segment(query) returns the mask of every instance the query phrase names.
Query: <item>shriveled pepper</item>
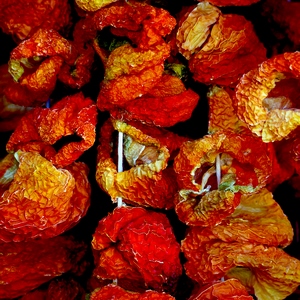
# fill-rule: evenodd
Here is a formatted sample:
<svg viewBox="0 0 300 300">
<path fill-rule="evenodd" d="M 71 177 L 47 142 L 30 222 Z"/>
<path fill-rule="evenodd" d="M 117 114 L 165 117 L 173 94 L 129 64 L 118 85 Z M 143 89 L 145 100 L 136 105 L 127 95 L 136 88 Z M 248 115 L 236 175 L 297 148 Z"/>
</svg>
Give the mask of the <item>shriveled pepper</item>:
<svg viewBox="0 0 300 300">
<path fill-rule="evenodd" d="M 95 129 L 97 121 L 97 108 L 93 101 L 89 98 L 85 98 L 83 93 L 78 93 L 71 96 L 67 96 L 56 103 L 50 108 L 35 108 L 29 112 L 23 117 L 7 143 L 6 148 L 8 152 L 15 152 L 18 150 L 38 152 L 51 162 L 57 167 L 64 167 L 70 164 L 76 160 L 87 150 L 94 144 L 96 134 Z M 60 149 L 56 150 L 54 144 L 66 136 L 72 136 L 77 136 L 77 140 L 64 143 Z"/>
<path fill-rule="evenodd" d="M 158 83 L 146 94 L 133 100 L 127 102 L 120 107 L 110 109 L 110 112 L 113 117 L 117 119 L 128 120 L 138 120 L 144 123 L 151 125 L 166 127 L 169 127 L 181 122 L 188 120 L 191 116 L 193 111 L 198 103 L 199 95 L 190 89 L 186 89 L 183 83 L 179 78 L 169 75 L 163 75 Z"/>
<path fill-rule="evenodd" d="M 279 141 L 290 136 L 300 123 L 300 112 L 298 108 L 299 97 L 298 93 L 300 70 L 299 60 L 300 56 L 300 52 L 294 52 L 276 55 L 262 63 L 256 68 L 243 75 L 235 90 L 235 104 L 237 108 L 238 117 L 245 122 L 252 132 L 261 137 L 264 142 L 268 142 Z"/>
<path fill-rule="evenodd" d="M 193 74 L 195 80 L 208 85 L 215 84 L 234 87 L 242 75 L 266 59 L 266 50 L 256 35 L 252 23 L 242 16 L 235 14 L 222 14 L 220 10 L 206 1 L 201 1 L 192 11 L 184 15 L 182 20 L 180 20 L 176 38 L 179 51 L 183 55 L 189 60 L 189 68 Z"/>
<path fill-rule="evenodd" d="M 243 243 L 235 242 L 224 242 L 212 235 L 208 236 L 203 233 L 200 227 L 192 227 L 185 238 L 182 243 L 182 250 L 187 260 L 185 267 L 187 274 L 196 281 L 202 284 L 211 282 L 223 278 L 235 278 L 239 280 L 259 299 L 265 300 L 270 298 L 283 299 L 292 294 L 299 284 L 300 280 L 300 261 L 289 255 L 282 249 L 277 247 L 248 242 Z"/>
<path fill-rule="evenodd" d="M 218 130 L 215 134 L 205 136 L 199 140 L 185 142 L 181 147 L 179 152 L 174 161 L 174 169 L 177 174 L 177 179 L 180 189 L 176 202 L 175 208 L 178 215 L 181 220 L 189 225 L 202 226 L 208 226 L 215 225 L 227 216 L 231 214 L 240 202 L 240 195 L 246 193 L 250 193 L 265 187 L 271 178 L 272 172 L 272 161 L 268 154 L 268 145 L 264 143 L 257 137 L 239 134 L 229 131 Z"/>
<path fill-rule="evenodd" d="M 144 289 L 151 288 L 160 292 L 162 291 L 171 292 L 175 290 L 177 282 L 182 271 L 179 257 L 180 247 L 176 240 L 171 226 L 168 219 L 164 214 L 146 210 L 140 207 L 118 207 L 110 214 L 99 222 L 98 226 L 93 236 L 92 246 L 97 255 L 95 274 L 102 272 L 99 278 L 106 279 L 112 279 L 117 278 L 120 284 L 125 272 L 127 279 L 131 279 L 131 273 L 133 276 L 133 282 L 137 279 L 135 275 L 140 274 L 141 280 L 144 284 Z M 128 272 L 122 268 L 124 264 L 119 265 L 111 263 L 109 268 L 107 268 L 101 272 L 102 251 L 106 252 L 113 248 L 115 249 L 113 253 L 116 253 L 122 257 L 124 261 L 128 263 L 135 272 Z M 115 262 L 115 254 L 109 257 L 111 262 Z M 137 288 L 132 284 L 130 290 Z"/>
<path fill-rule="evenodd" d="M 15 155 L 18 162 L 18 167 L 7 169 L 11 178 L 7 178 L 8 183 L 4 182 L 0 190 L 4 190 L 3 186 L 7 187 L 1 196 L 0 209 L 1 213 L 0 230 L 0 240 L 5 242 L 26 240 L 30 238 L 48 238 L 59 235 L 77 224 L 78 222 L 86 213 L 90 203 L 90 198 L 91 188 L 87 177 L 88 173 L 88 167 L 83 163 L 75 163 L 63 169 L 57 169 L 48 161 L 37 153 L 23 152 L 19 151 Z"/>
<path fill-rule="evenodd" d="M 111 196 L 113 202 L 117 202 L 117 197 L 122 197 L 125 203 L 136 205 L 148 206 L 168 209 L 173 207 L 173 198 L 177 191 L 177 187 L 175 174 L 172 168 L 168 164 L 169 160 L 173 158 L 176 150 L 186 138 L 181 137 L 166 130 L 155 127 L 151 127 L 135 122 L 128 124 L 119 120 L 110 119 L 101 127 L 100 144 L 98 147 L 98 151 L 96 173 L 96 180 L 100 187 Z M 117 165 L 114 159 L 113 152 L 113 132 L 120 131 L 125 135 L 124 140 L 124 155 L 130 168 L 121 172 L 117 173 Z M 153 193 L 148 193 L 150 189 Z"/>
</svg>

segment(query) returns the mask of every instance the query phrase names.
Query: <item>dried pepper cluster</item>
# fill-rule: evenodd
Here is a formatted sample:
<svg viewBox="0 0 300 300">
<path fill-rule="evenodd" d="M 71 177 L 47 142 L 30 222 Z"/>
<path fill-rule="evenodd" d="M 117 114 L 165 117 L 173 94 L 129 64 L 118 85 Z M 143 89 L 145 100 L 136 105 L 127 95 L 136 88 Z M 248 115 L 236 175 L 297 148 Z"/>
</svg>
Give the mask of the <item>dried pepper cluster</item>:
<svg viewBox="0 0 300 300">
<path fill-rule="evenodd" d="M 32 1 L 0 1 L 0 20 L 1 36 L 11 40 L 7 55 L 0 68 L 0 130 L 5 140 L 0 167 L 0 299 L 65 299 L 69 300 L 154 299 L 198 300 L 205 299 L 288 299 L 300 285 L 300 254 L 289 249 L 299 238 L 298 221 L 288 215 L 277 199 L 278 189 L 286 184 L 295 199 L 299 200 L 300 182 L 300 93 L 300 64 L 297 3 L 291 1 L 221 0 L 177 2 L 152 0 Z M 268 30 L 265 37 L 260 30 L 262 22 Z"/>
</svg>

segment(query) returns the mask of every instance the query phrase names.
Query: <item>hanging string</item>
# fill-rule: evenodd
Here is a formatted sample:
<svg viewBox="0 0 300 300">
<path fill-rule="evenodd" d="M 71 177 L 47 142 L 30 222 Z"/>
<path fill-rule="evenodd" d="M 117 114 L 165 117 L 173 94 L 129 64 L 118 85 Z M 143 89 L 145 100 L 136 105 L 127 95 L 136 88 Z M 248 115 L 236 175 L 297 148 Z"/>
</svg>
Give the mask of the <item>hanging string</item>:
<svg viewBox="0 0 300 300">
<path fill-rule="evenodd" d="M 220 184 L 221 178 L 221 165 L 220 154 L 218 153 L 216 157 L 215 163 L 216 165 L 216 173 L 217 183 L 218 189 Z M 220 282 L 224 282 L 225 280 L 225 279 L 223 276 L 220 280 L 222 281 Z"/>
<path fill-rule="evenodd" d="M 216 157 L 216 161 L 215 159 L 216 165 L 216 170 L 217 186 L 219 187 L 221 179 L 221 167 L 220 154 L 218 153 Z"/>
<path fill-rule="evenodd" d="M 118 172 L 122 172 L 123 170 L 123 141 L 124 137 L 123 136 L 123 132 L 120 132 L 119 130 L 118 135 Z M 117 206 L 120 207 L 123 205 L 122 197 L 117 197 Z"/>
</svg>

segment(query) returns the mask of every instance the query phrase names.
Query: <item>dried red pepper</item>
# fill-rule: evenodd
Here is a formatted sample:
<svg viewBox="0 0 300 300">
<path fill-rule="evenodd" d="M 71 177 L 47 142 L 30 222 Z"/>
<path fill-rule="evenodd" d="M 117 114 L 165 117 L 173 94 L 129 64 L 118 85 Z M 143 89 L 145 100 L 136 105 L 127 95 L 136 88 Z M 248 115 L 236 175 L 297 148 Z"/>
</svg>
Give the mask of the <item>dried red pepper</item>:
<svg viewBox="0 0 300 300">
<path fill-rule="evenodd" d="M 137 47 L 126 44 L 117 48 L 111 52 L 105 64 L 105 74 L 100 86 L 100 92 L 97 101 L 98 108 L 101 110 L 108 110 L 115 105 L 121 106 L 127 102 L 145 94 L 153 88 L 159 81 L 163 73 L 164 67 L 164 62 L 170 54 L 170 46 L 164 41 L 163 37 L 170 33 L 175 25 L 175 19 L 165 10 L 151 6 L 145 3 L 141 3 L 136 1 L 128 3 L 124 0 L 117 3 L 101 9 L 96 12 L 93 17 L 93 21 L 97 29 L 101 30 L 108 26 L 112 26 L 114 34 L 128 37 Z"/>
<path fill-rule="evenodd" d="M 219 281 L 205 285 L 198 289 L 193 292 L 189 300 L 251 300 L 254 298 L 248 294 L 246 287 L 242 285 L 240 281 L 236 279 L 229 279 L 224 281 Z"/>
<path fill-rule="evenodd" d="M 102 9 L 97 11 L 94 15 L 93 18 L 94 23 L 97 30 L 101 30 L 108 26 L 113 26 L 112 32 L 119 35 L 126 36 L 141 49 L 149 49 L 153 46 L 163 45 L 166 42 L 162 39 L 174 29 L 176 22 L 175 18 L 166 10 L 152 6 L 148 4 L 137 1 L 132 1 L 129 3 L 125 1 L 118 1 L 118 2 Z"/>
<path fill-rule="evenodd" d="M 292 257 L 280 248 L 249 242 L 242 243 L 236 242 L 224 242 L 212 235 L 205 235 L 200 227 L 191 227 L 185 239 L 182 241 L 182 250 L 187 260 L 185 267 L 187 275 L 199 283 L 208 283 L 223 278 L 236 278 L 260 299 L 265 299 L 268 297 L 280 299 L 284 299 L 291 294 L 298 287 L 300 280 L 300 261 Z"/>
<path fill-rule="evenodd" d="M 97 105 L 100 110 L 108 110 L 116 106 L 122 106 L 127 102 L 145 94 L 151 90 L 159 81 L 163 73 L 164 67 L 164 61 L 170 54 L 170 50 L 167 44 L 159 45 L 156 47 L 149 49 L 145 49 L 134 48 L 128 44 L 125 44 L 112 51 L 108 58 L 105 70 L 104 80 L 100 83 L 100 92 L 97 101 Z"/>
<path fill-rule="evenodd" d="M 12 173 L 13 178 L 8 187 L 2 194 L 0 208 L 1 216 L 0 240 L 5 242 L 25 240 L 31 238 L 49 238 L 60 234 L 76 225 L 81 218 L 85 215 L 89 206 L 91 188 L 87 177 L 88 169 L 84 163 L 75 163 L 69 166 L 65 169 L 57 169 L 48 161 L 37 153 L 23 152 L 20 151 L 15 154 L 19 164 L 17 170 Z"/>
<path fill-rule="evenodd" d="M 146 206 L 169 209 L 173 207 L 173 198 L 177 191 L 177 187 L 175 174 L 172 168 L 168 164 L 170 157 L 186 138 L 182 138 L 168 131 L 154 127 L 150 127 L 134 122 L 128 124 L 122 121 L 110 119 L 101 127 L 100 144 L 98 147 L 98 151 L 96 173 L 96 180 L 100 187 L 112 197 L 112 201 L 116 202 L 118 197 L 122 197 L 124 202 L 129 204 Z M 113 134 L 116 130 L 124 133 L 124 154 L 130 169 L 126 169 L 122 172 L 117 173 L 117 165 L 114 159 L 113 152 L 114 147 Z M 148 193 L 150 189 L 153 193 Z"/>
<path fill-rule="evenodd" d="M 285 248 L 293 242 L 293 228 L 289 220 L 273 197 L 272 193 L 265 189 L 261 189 L 260 191 L 247 195 L 243 195 L 239 204 L 231 215 L 223 219 L 220 223 L 215 226 L 203 229 L 202 233 L 206 236 L 213 236 L 225 242 L 249 242 Z"/>
<path fill-rule="evenodd" d="M 182 221 L 190 225 L 203 226 L 215 225 L 224 218 L 232 213 L 239 203 L 241 193 L 250 193 L 258 190 L 265 186 L 271 179 L 272 171 L 272 161 L 268 154 L 269 150 L 267 144 L 263 143 L 260 139 L 253 136 L 238 134 L 228 131 L 219 130 L 214 134 L 205 136 L 199 140 L 185 142 L 181 147 L 179 152 L 174 161 L 174 169 L 177 174 L 177 179 L 180 189 L 175 207 L 177 214 Z M 220 169 L 220 181 L 218 186 L 216 159 L 220 159 L 219 165 Z"/>
<path fill-rule="evenodd" d="M 46 0 L 41 3 L 35 0 L 24 1 L 14 0 L 5 1 L 1 0 L 0 5 L 0 28 L 4 31 L 2 32 L 12 35 L 18 42 L 30 37 L 39 29 L 53 29 L 57 31 L 64 31 L 70 25 L 71 17 L 71 10 L 70 3 L 66 0 L 56 0 L 52 1 Z"/>
<path fill-rule="evenodd" d="M 99 222 L 98 226 L 93 236 L 92 245 L 95 252 L 99 253 L 95 255 L 100 258 L 95 262 L 98 273 L 99 270 L 98 260 L 101 261 L 101 256 L 102 251 L 108 251 L 111 247 L 116 248 L 116 250 L 131 267 L 137 271 L 132 273 L 140 274 L 145 288 L 152 288 L 157 291 L 174 291 L 181 272 L 181 266 L 179 258 L 180 247 L 176 240 L 171 226 L 168 219 L 164 214 L 146 210 L 140 207 L 118 207 L 110 214 Z M 121 268 L 111 262 L 111 267 L 104 270 L 98 278 L 105 279 L 122 279 L 124 273 L 126 274 L 123 269 L 124 264 L 120 264 Z M 109 260 L 114 261 L 115 256 L 111 256 Z M 137 287 L 132 285 L 130 289 L 133 290 Z M 126 277 L 127 281 L 132 277 Z M 135 276 L 131 279 L 136 280 Z M 131 273 L 126 276 L 130 276 Z"/>
<path fill-rule="evenodd" d="M 209 2 L 203 1 L 198 4 L 189 14 L 184 15 L 177 32 L 177 43 L 179 50 L 189 61 L 189 68 L 193 74 L 194 80 L 207 84 L 215 84 L 234 87 L 242 75 L 266 59 L 266 50 L 256 35 L 251 22 L 247 20 L 243 16 L 234 14 L 222 14 L 220 10 L 210 4 Z M 204 20 L 204 25 L 201 21 Z"/>
<path fill-rule="evenodd" d="M 183 83 L 179 78 L 169 75 L 163 75 L 158 83 L 146 94 L 133 100 L 127 102 L 120 107 L 111 109 L 110 112 L 114 118 L 130 121 L 131 120 L 138 120 L 144 123 L 157 126 L 168 127 L 187 120 L 191 117 L 193 111 L 198 103 L 199 95 L 190 89 L 186 89 Z"/>
<path fill-rule="evenodd" d="M 17 242 L 1 243 L 0 271 L 0 299 L 10 299 L 18 297 L 38 287 L 42 284 L 50 280 L 67 272 L 72 272 L 77 273 L 78 269 L 86 251 L 86 246 L 82 243 L 68 237 L 59 236 L 51 239 L 43 240 L 32 240 L 25 242 Z"/>
<path fill-rule="evenodd" d="M 159 293 L 155 291 L 151 291 L 149 290 L 142 293 L 140 293 L 128 291 L 116 285 L 114 285 L 110 284 L 98 290 L 93 291 L 90 296 L 90 300 L 106 300 L 114 298 L 120 300 L 149 300 L 154 299 L 169 300 L 176 299 L 170 295 L 163 293 Z"/>
<path fill-rule="evenodd" d="M 89 98 L 85 98 L 83 93 L 78 93 L 71 96 L 67 96 L 56 103 L 50 108 L 35 108 L 29 112 L 23 117 L 7 143 L 6 148 L 8 152 L 14 152 L 18 150 L 29 151 L 34 151 L 40 153 L 57 167 L 64 167 L 70 164 L 76 160 L 87 150 L 94 144 L 96 134 L 95 129 L 97 121 L 97 108 L 93 101 Z M 66 136 L 70 136 L 75 135 L 81 139 L 77 141 L 66 142 L 57 152 L 53 145 Z"/>
<path fill-rule="evenodd" d="M 243 75 L 235 90 L 235 104 L 237 108 L 238 117 L 245 122 L 252 132 L 261 137 L 264 142 L 268 142 L 279 141 L 285 138 L 289 138 L 289 135 L 300 125 L 300 113 L 298 109 L 299 93 L 298 93 L 300 70 L 299 60 L 300 56 L 298 51 L 293 53 L 286 53 L 274 56 L 262 63 L 256 68 Z"/>
<path fill-rule="evenodd" d="M 9 66 L 9 71 L 15 82 L 9 85 L 5 90 L 5 94 L 8 100 L 15 104 L 27 106 L 38 105 L 47 101 L 50 95 L 54 89 L 56 84 L 58 74 L 64 61 L 73 59 L 72 46 L 70 42 L 62 37 L 54 30 L 39 29 L 32 37 L 24 41 L 14 48 L 10 55 Z"/>
</svg>

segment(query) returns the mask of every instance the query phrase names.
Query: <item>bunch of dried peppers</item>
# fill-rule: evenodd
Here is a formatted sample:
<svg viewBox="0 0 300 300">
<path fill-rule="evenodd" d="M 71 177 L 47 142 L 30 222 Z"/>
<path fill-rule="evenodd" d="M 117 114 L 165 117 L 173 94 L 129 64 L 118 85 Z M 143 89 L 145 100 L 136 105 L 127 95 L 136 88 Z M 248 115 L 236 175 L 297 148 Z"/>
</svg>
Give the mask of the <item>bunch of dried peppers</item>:
<svg viewBox="0 0 300 300">
<path fill-rule="evenodd" d="M 102 0 L 0 1 L 0 17 L 1 39 L 9 41 L 0 70 L 0 131 L 5 142 L 0 163 L 0 299 L 88 299 L 92 300 L 127 299 L 166 299 L 190 300 L 213 299 L 286 299 L 296 292 L 300 282 L 300 254 L 291 254 L 288 250 L 298 237 L 298 222 L 292 223 L 276 199 L 276 191 L 285 184 L 299 199 L 300 183 L 300 92 L 300 32 L 297 24 L 300 2 L 281 0 L 241 0 L 179 1 L 175 4 L 168 0 Z"/>
</svg>

